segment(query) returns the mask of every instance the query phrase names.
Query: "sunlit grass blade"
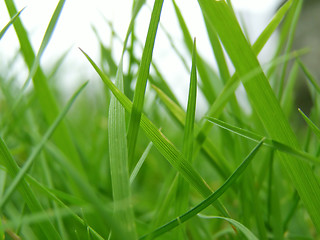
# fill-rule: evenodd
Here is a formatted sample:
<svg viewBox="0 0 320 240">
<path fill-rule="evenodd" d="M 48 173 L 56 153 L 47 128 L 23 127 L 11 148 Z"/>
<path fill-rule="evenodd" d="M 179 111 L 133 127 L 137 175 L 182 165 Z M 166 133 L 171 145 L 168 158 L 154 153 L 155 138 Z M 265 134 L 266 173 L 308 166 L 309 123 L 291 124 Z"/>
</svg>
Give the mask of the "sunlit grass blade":
<svg viewBox="0 0 320 240">
<path fill-rule="evenodd" d="M 198 0 L 204 15 L 208 18 L 216 30 L 240 78 L 248 74 L 252 70 L 261 67 L 252 48 L 248 43 L 243 34 L 235 16 L 224 1 L 220 1 Z M 299 149 L 299 145 L 295 135 L 292 130 L 268 81 L 262 70 L 250 81 L 243 82 L 243 83 L 252 106 L 271 138 L 277 141 L 286 143 L 291 147 Z M 320 186 L 309 164 L 298 159 L 278 151 L 278 154 L 282 160 L 281 162 L 288 173 L 303 202 L 306 207 L 317 230 L 320 231 L 320 217 L 317 213 L 317 209 L 320 209 Z"/>
<path fill-rule="evenodd" d="M 220 197 L 243 173 L 262 145 L 263 143 L 263 138 L 258 144 L 249 154 L 241 164 L 224 183 L 220 188 L 199 204 L 184 214 L 164 225 L 150 233 L 141 237 L 140 240 L 144 239 L 155 238 L 167 232 L 183 223 L 191 218 L 195 216 L 210 205 Z"/>
<path fill-rule="evenodd" d="M 24 8 L 21 10 L 12 17 L 12 18 L 0 32 L 0 41 L 4 35 L 9 28 L 15 21 L 20 15 L 21 13 L 25 8 Z"/>
<path fill-rule="evenodd" d="M 42 111 L 45 116 L 48 123 L 51 124 L 59 113 L 57 102 L 48 86 L 47 79 L 40 66 L 39 66 L 33 78 L 33 86 L 41 107 Z M 76 149 L 71 139 L 71 137 L 64 123 L 62 123 L 57 129 L 53 137 L 57 145 L 62 149 L 79 171 L 83 172 L 83 168 L 79 157 Z M 14 23 L 14 27 L 20 44 L 22 54 L 25 62 L 28 68 L 30 72 L 35 59 L 35 55 L 30 42 L 28 34 L 20 19 L 18 17 Z M 8 12 L 12 18 L 17 12 L 15 5 L 13 0 L 5 0 Z"/>
<path fill-rule="evenodd" d="M 218 216 L 210 216 L 199 214 L 197 215 L 201 218 L 208 219 L 221 219 L 226 221 L 230 223 L 234 226 L 241 232 L 243 233 L 245 237 L 249 240 L 258 240 L 258 239 L 249 229 L 239 222 L 234 219 L 227 218 Z"/>
<path fill-rule="evenodd" d="M 144 131 L 148 137 L 159 151 L 178 172 L 204 197 L 206 197 L 212 192 L 208 186 L 198 173 L 194 169 L 190 163 L 186 161 L 182 153 L 165 137 L 163 133 L 159 131 L 155 125 L 142 113 L 141 120 L 141 127 Z M 103 81 L 112 92 L 118 100 L 125 108 L 130 114 L 132 110 L 132 103 L 112 82 L 99 68 L 93 61 L 86 53 L 82 51 L 85 56 L 99 75 Z M 216 206 L 219 211 L 223 214 L 229 215 L 219 202 Z"/>
<path fill-rule="evenodd" d="M 133 240 L 137 238 L 136 234 L 133 210 L 132 207 L 130 189 L 129 177 L 127 143 L 126 133 L 125 110 L 118 100 L 113 95 L 110 102 L 108 124 L 109 128 L 108 135 L 109 147 L 110 169 L 111 175 L 115 215 L 118 217 L 123 228 Z M 123 92 L 123 83 L 122 60 L 121 58 L 116 78 L 116 84 L 119 90 Z"/>
<path fill-rule="evenodd" d="M 313 132 L 318 138 L 320 141 L 320 129 L 307 117 L 301 109 L 298 109 L 299 112 L 305 121 L 311 129 Z"/>
<path fill-rule="evenodd" d="M 140 124 L 142 110 L 143 110 L 145 91 L 150 68 L 157 30 L 158 28 L 163 2 L 163 0 L 156 0 L 154 4 L 153 10 L 151 16 L 148 32 L 145 44 L 139 69 L 136 86 L 134 93 L 133 106 L 132 111 L 130 116 L 130 120 L 128 130 L 128 147 L 129 165 L 129 169 L 132 169 L 135 164 L 134 160 L 135 150 Z"/>
<path fill-rule="evenodd" d="M 313 163 L 319 164 L 320 160 L 317 158 L 307 153 L 275 140 L 268 138 L 265 137 L 264 145 L 271 147 L 275 149 L 292 155 L 293 156 L 298 157 L 304 160 L 306 160 Z M 234 133 L 241 136 L 256 142 L 260 142 L 259 141 L 263 136 L 260 135 L 250 131 L 237 127 L 224 122 L 218 119 L 212 118 L 206 118 L 210 121 L 218 126 Z"/>
<path fill-rule="evenodd" d="M 8 173 L 12 176 L 10 177 L 15 177 L 18 173 L 19 172 L 19 168 L 17 164 L 13 158 L 2 138 L 0 136 L 0 164 L 4 166 L 8 171 Z M 31 212 L 40 212 L 44 211 L 41 205 L 29 186 L 24 179 L 23 179 L 20 185 L 19 190 L 22 196 Z M 57 239 L 61 239 L 58 233 L 50 221 L 47 218 L 47 220 L 38 225 L 38 226 L 42 231 L 48 239 L 52 239 L 53 240 Z"/>
<path fill-rule="evenodd" d="M 81 86 L 74 94 L 70 99 L 63 110 L 62 111 L 57 117 L 56 119 L 44 135 L 44 136 L 41 141 L 35 148 L 29 157 L 26 161 L 24 165 L 19 172 L 15 177 L 10 185 L 7 189 L 3 197 L 0 202 L 0 209 L 2 209 L 4 205 L 8 200 L 19 184 L 23 179 L 25 175 L 28 171 L 32 165 L 34 161 L 40 152 L 43 148 L 48 139 L 50 138 L 57 127 L 63 119 L 71 107 L 77 97 L 86 86 L 88 82 L 87 82 Z"/>
<path fill-rule="evenodd" d="M 150 142 L 140 158 L 138 162 L 132 172 L 130 176 L 130 183 L 131 185 L 138 174 L 149 153 L 153 145 L 152 142 Z"/>
</svg>

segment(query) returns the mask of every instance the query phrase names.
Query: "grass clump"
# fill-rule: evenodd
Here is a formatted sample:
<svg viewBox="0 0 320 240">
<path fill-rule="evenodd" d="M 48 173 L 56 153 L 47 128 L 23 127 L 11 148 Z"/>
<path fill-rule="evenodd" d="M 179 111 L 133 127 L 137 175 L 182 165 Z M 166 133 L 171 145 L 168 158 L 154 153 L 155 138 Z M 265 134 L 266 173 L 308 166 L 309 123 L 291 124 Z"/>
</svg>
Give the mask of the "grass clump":
<svg viewBox="0 0 320 240">
<path fill-rule="evenodd" d="M 61 0 L 57 4 L 38 52 L 33 52 L 28 35 L 19 17 L 26 10 L 18 12 L 12 0 L 5 0 L 6 6 L 12 19 L 0 32 L 1 40 L 9 27 L 14 27 L 20 43 L 20 53 L 29 71 L 25 84 L 21 88 L 13 83 L 15 79 L 7 79 L 0 74 L 0 112 L 0 237 L 6 239 L 240 239 L 316 239 L 320 233 L 319 135 L 319 85 L 299 56 L 306 52 L 292 49 L 295 28 L 303 1 L 288 0 L 280 7 L 252 46 L 247 40 L 233 11 L 231 2 L 198 0 L 218 68 L 216 69 L 197 52 L 196 43 L 192 38 L 182 12 L 176 2 L 172 1 L 174 9 L 191 62 L 187 108 L 183 109 L 157 65 L 152 59 L 161 21 L 163 0 L 155 0 L 150 16 L 149 26 L 141 57 L 133 49 L 142 46 L 135 34 L 136 18 L 146 3 L 142 0 L 133 1 L 132 18 L 127 31 L 119 64 L 114 57 L 114 49 L 108 47 L 100 40 L 102 63 L 111 63 L 107 69 L 101 66 L 82 49 L 83 57 L 103 86 L 90 93 L 85 80 L 63 108 L 58 86 L 48 84 L 48 75 L 42 70 L 41 57 L 52 36 L 65 2 Z M 306 115 L 303 109 L 295 110 L 292 101 L 299 68 L 304 72 L 314 102 L 310 114 Z M 280 32 L 279 48 L 269 65 L 262 67 L 256 57 L 277 28 Z M 253 112 L 248 113 L 241 108 L 235 93 L 241 83 L 245 89 Z M 196 116 L 197 93 L 202 93 L 209 107 L 203 116 Z M 297 116 L 306 121 L 302 127 L 290 121 Z M 173 51 L 185 61 L 169 35 Z M 229 58 L 236 71 L 232 73 L 227 63 Z M 128 68 L 124 68 L 125 54 L 129 56 Z M 27 89 L 31 79 L 33 88 Z M 153 103 L 145 105 L 146 98 Z M 117 31 L 110 25 L 115 36 Z"/>
</svg>

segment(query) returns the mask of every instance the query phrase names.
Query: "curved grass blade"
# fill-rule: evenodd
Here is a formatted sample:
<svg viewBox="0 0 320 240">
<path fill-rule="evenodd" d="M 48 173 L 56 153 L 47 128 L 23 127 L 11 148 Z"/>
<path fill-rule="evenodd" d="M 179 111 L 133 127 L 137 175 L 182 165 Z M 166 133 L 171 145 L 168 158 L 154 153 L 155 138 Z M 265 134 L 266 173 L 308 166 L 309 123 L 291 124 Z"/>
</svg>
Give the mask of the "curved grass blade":
<svg viewBox="0 0 320 240">
<path fill-rule="evenodd" d="M 201 177 L 194 169 L 190 163 L 186 161 L 183 155 L 157 128 L 143 113 L 141 116 L 141 127 L 144 131 L 148 137 L 159 151 L 168 161 L 202 196 L 206 197 L 212 193 L 212 192 L 206 183 Z M 90 63 L 99 75 L 103 81 L 112 92 L 118 100 L 125 108 L 130 114 L 132 110 L 132 103 L 112 82 L 99 68 L 87 54 L 81 50 Z M 223 215 L 228 216 L 227 212 L 219 201 L 215 206 Z"/>
<path fill-rule="evenodd" d="M 320 88 L 318 84 L 316 83 L 318 82 L 313 76 L 307 68 L 301 61 L 298 57 L 297 60 L 296 58 L 297 62 L 303 71 L 307 78 L 310 82 L 317 92 L 319 95 L 320 93 Z"/>
<path fill-rule="evenodd" d="M 139 69 L 136 86 L 134 93 L 133 106 L 132 111 L 130 116 L 130 120 L 128 130 L 128 147 L 129 165 L 129 169 L 132 169 L 135 164 L 134 159 L 135 148 L 137 140 L 141 117 L 142 110 L 143 108 L 145 91 L 150 68 L 156 35 L 160 19 L 161 12 L 163 3 L 163 0 L 156 0 L 153 9 L 150 22 L 147 36 L 144 49 L 142 55 L 141 63 Z"/>
<path fill-rule="evenodd" d="M 109 110 L 108 127 L 109 125 L 108 137 L 109 147 L 110 169 L 111 175 L 114 206 L 114 213 L 119 219 L 124 231 L 126 231 L 128 236 L 131 236 L 131 239 L 137 239 L 134 217 L 131 200 L 128 163 L 128 159 L 125 116 L 125 110 L 118 100 L 112 94 Z M 122 58 L 121 58 L 116 77 L 116 84 L 119 90 L 123 92 L 123 83 Z"/>
<path fill-rule="evenodd" d="M 300 108 L 298 110 L 301 115 L 305 121 L 314 133 L 318 138 L 320 141 L 320 129 L 306 116 Z"/>
<path fill-rule="evenodd" d="M 147 239 L 152 239 L 157 237 L 167 232 L 185 222 L 199 213 L 210 205 L 220 197 L 243 173 L 262 145 L 264 140 L 263 138 L 258 144 L 249 154 L 237 169 L 233 173 L 224 183 L 220 188 L 199 204 L 184 214 L 164 225 L 150 233 L 141 237 L 140 240 Z"/>
<path fill-rule="evenodd" d="M 16 175 L 11 184 L 7 189 L 3 197 L 0 202 L 0 210 L 1 210 L 6 202 L 7 202 L 11 195 L 17 188 L 19 184 L 23 179 L 25 175 L 28 171 L 32 165 L 34 161 L 40 152 L 43 148 L 48 139 L 50 138 L 57 127 L 63 119 L 71 107 L 77 97 L 86 86 L 87 86 L 88 82 L 86 82 L 75 92 L 66 105 L 62 112 L 61 112 L 53 123 L 44 135 L 44 136 L 41 141 L 35 148 L 17 175 Z"/>
<path fill-rule="evenodd" d="M 198 0 L 203 13 L 210 21 L 210 22 L 216 30 L 240 78 L 242 78 L 254 69 L 261 67 L 252 48 L 246 40 L 235 16 L 224 1 Z M 296 137 L 292 130 L 290 125 L 284 114 L 276 97 L 266 77 L 261 69 L 260 73 L 250 80 L 243 83 L 253 108 L 264 126 L 270 137 L 277 141 L 285 143 L 294 148 L 299 149 L 299 145 Z M 320 232 L 320 216 L 316 213 L 320 207 L 320 185 L 310 165 L 303 161 L 278 151 L 283 166 L 287 171 L 305 206 L 318 232 Z"/>
<path fill-rule="evenodd" d="M 24 8 L 21 10 L 12 17 L 12 18 L 0 32 L 0 41 L 4 35 L 9 28 L 15 21 L 20 15 L 21 13 L 25 8 Z"/>
<path fill-rule="evenodd" d="M 270 138 L 265 138 L 264 145 L 286 153 L 291 154 L 291 155 L 316 164 L 320 164 L 320 160 L 310 154 L 295 148 L 291 147 L 288 145 L 275 140 Z M 212 118 L 207 118 L 210 122 L 216 124 L 216 125 L 229 131 L 246 138 L 253 141 L 258 142 L 263 136 L 260 135 L 250 131 L 237 127 L 224 122 L 218 119 Z"/>
<path fill-rule="evenodd" d="M 239 222 L 233 219 L 229 218 L 222 217 L 218 216 L 208 216 L 200 214 L 197 215 L 201 218 L 208 219 L 221 219 L 226 221 L 230 223 L 243 233 L 248 240 L 258 240 L 258 239 L 249 229 Z"/>
</svg>

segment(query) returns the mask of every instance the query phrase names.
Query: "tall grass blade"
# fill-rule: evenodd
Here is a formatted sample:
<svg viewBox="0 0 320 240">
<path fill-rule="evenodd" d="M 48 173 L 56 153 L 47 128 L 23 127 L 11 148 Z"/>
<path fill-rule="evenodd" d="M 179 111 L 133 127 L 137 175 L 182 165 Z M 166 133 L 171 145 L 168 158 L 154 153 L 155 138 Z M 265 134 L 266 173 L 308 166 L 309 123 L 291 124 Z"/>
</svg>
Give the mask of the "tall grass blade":
<svg viewBox="0 0 320 240">
<path fill-rule="evenodd" d="M 235 16 L 224 1 L 220 1 L 198 0 L 204 15 L 208 18 L 216 30 L 240 78 L 246 75 L 253 69 L 259 68 L 260 65 L 251 46 L 247 42 L 243 34 Z M 286 118 L 274 93 L 271 88 L 267 79 L 262 70 L 262 71 L 251 80 L 243 83 L 249 98 L 255 111 L 259 117 L 270 137 L 280 142 L 284 142 L 291 147 L 299 149 L 299 144 Z M 283 153 L 277 152 L 282 160 L 281 162 L 286 170 L 306 207 L 317 230 L 320 232 L 320 217 L 317 213 L 317 209 L 320 209 L 320 186 L 309 164 Z"/>
<path fill-rule="evenodd" d="M 320 141 L 320 129 L 307 117 L 301 109 L 298 109 L 299 112 L 305 121 L 311 129 L 313 132 L 318 138 Z"/>
<path fill-rule="evenodd" d="M 199 204 L 184 214 L 164 225 L 150 233 L 141 237 L 140 240 L 152 238 L 155 238 L 167 232 L 183 223 L 196 215 L 209 206 L 221 196 L 222 196 L 225 191 L 241 176 L 262 145 L 263 138 L 257 145 L 249 154 L 241 164 L 224 183 L 220 188 Z"/>
<path fill-rule="evenodd" d="M 159 23 L 163 2 L 163 0 L 156 0 L 153 9 L 150 22 L 147 36 L 144 49 L 142 55 L 135 91 L 134 93 L 133 106 L 130 118 L 129 126 L 128 131 L 128 147 L 129 165 L 129 169 L 132 169 L 135 164 L 134 161 L 135 148 L 137 140 L 140 123 L 142 110 L 143 108 L 145 91 L 151 63 L 152 59 L 152 55 L 155 42 L 156 35 Z"/>
<path fill-rule="evenodd" d="M 116 98 L 112 95 L 109 110 L 109 114 L 108 123 L 109 129 L 108 133 L 109 149 L 110 166 L 112 185 L 114 205 L 114 210 L 115 214 L 119 219 L 124 231 L 126 231 L 132 240 L 137 238 L 136 234 L 133 210 L 132 208 L 129 178 L 128 159 L 125 116 L 125 110 Z M 123 83 L 122 60 L 121 58 L 116 78 L 116 84 L 119 90 L 123 92 Z"/>
<path fill-rule="evenodd" d="M 297 60 L 297 61 L 300 67 L 303 71 L 307 78 L 315 89 L 318 95 L 319 93 L 320 95 L 320 88 L 317 82 L 318 82 L 310 72 L 307 68 L 301 61 L 298 57 Z"/>
<path fill-rule="evenodd" d="M 9 28 L 15 21 L 20 15 L 21 13 L 25 8 L 24 8 L 21 10 L 12 17 L 11 19 L 6 25 L 0 32 L 0 41 L 4 35 Z"/>
</svg>

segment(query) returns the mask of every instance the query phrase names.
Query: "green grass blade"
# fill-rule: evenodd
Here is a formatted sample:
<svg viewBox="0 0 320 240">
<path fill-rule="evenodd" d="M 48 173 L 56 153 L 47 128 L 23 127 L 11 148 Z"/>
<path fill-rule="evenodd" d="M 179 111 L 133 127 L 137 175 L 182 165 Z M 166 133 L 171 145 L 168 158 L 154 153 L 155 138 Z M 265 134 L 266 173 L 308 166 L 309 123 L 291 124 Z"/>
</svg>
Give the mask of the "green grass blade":
<svg viewBox="0 0 320 240">
<path fill-rule="evenodd" d="M 201 218 L 208 219 L 221 219 L 226 221 L 230 223 L 234 226 L 240 231 L 241 231 L 248 240 L 258 240 L 258 239 L 249 229 L 239 222 L 233 219 L 217 216 L 208 216 L 200 214 L 197 215 Z"/>
<path fill-rule="evenodd" d="M 141 119 L 141 127 L 154 145 L 160 152 L 177 171 L 203 196 L 206 197 L 212 192 L 208 186 L 198 173 L 194 169 L 190 163 L 186 161 L 183 155 L 157 128 L 143 113 Z M 86 53 L 82 51 L 85 56 L 99 75 L 103 81 L 108 87 L 112 92 L 118 100 L 125 108 L 130 114 L 132 110 L 132 103 L 112 82 L 98 67 L 93 61 Z M 229 215 L 219 202 L 216 206 L 219 211 L 225 215 Z"/>
<path fill-rule="evenodd" d="M 220 38 L 240 78 L 248 74 L 253 69 L 259 68 L 260 65 L 251 47 L 246 40 L 243 34 L 235 16 L 224 1 L 220 1 L 198 0 L 204 15 L 209 18 L 211 23 L 217 31 Z M 249 98 L 255 111 L 259 117 L 269 135 L 276 140 L 287 144 L 291 147 L 299 149 L 299 144 L 293 132 L 267 79 L 262 71 L 251 80 L 243 83 Z M 320 209 L 320 187 L 318 182 L 310 165 L 304 162 L 285 154 L 278 152 L 283 166 L 287 171 L 293 183 L 306 207 L 317 230 L 320 232 L 320 217 L 317 213 L 317 210 Z"/>
<path fill-rule="evenodd" d="M 167 232 L 183 223 L 199 213 L 210 205 L 220 197 L 243 173 L 262 145 L 264 140 L 261 140 L 258 144 L 249 154 L 237 169 L 233 173 L 224 183 L 220 188 L 199 204 L 184 214 L 180 216 L 150 233 L 141 237 L 140 240 L 158 237 L 159 236 Z"/>
<path fill-rule="evenodd" d="M 17 175 L 19 171 L 19 168 L 17 164 L 10 153 L 5 143 L 0 136 L 0 164 L 4 166 L 7 169 L 9 174 L 13 177 Z M 42 212 L 44 211 L 41 205 L 29 186 L 24 179 L 23 179 L 19 188 L 19 190 L 22 196 L 31 212 Z M 45 221 L 40 224 L 38 224 L 39 227 L 48 239 L 52 239 L 53 240 L 57 239 L 61 239 L 58 233 L 49 220 L 47 218 L 47 221 Z"/>
<path fill-rule="evenodd" d="M 163 0 L 156 0 L 154 4 L 146 40 L 139 69 L 135 91 L 134 93 L 133 106 L 130 118 L 129 126 L 128 131 L 128 147 L 129 165 L 129 169 L 132 169 L 135 164 L 134 161 L 135 148 L 137 140 L 141 117 L 144 101 L 145 92 L 147 81 L 149 74 L 150 66 L 152 59 L 152 55 L 157 31 L 160 19 L 161 9 L 162 11 Z"/>
<path fill-rule="evenodd" d="M 267 138 L 265 137 L 264 145 L 286 153 L 291 154 L 291 155 L 313 163 L 319 164 L 320 160 L 317 158 L 305 152 L 298 149 L 296 149 L 273 139 Z M 218 126 L 238 135 L 253 141 L 258 142 L 263 136 L 247 130 L 234 126 L 217 119 L 213 118 L 206 118 L 210 121 Z"/>
<path fill-rule="evenodd" d="M 314 133 L 318 138 L 320 141 L 320 129 L 305 115 L 301 109 L 298 109 L 299 112 L 305 121 Z"/>
<path fill-rule="evenodd" d="M 25 8 L 24 8 L 21 10 L 12 17 L 12 18 L 0 32 L 0 41 L 4 35 L 9 28 L 15 21 L 20 15 L 21 13 Z"/>
<path fill-rule="evenodd" d="M 300 67 L 303 71 L 307 78 L 315 89 L 318 95 L 319 93 L 320 95 L 320 88 L 318 84 L 316 83 L 318 82 L 313 76 L 307 68 L 301 61 L 298 57 L 297 60 L 297 61 Z"/>
<path fill-rule="evenodd" d="M 136 233 L 133 210 L 132 208 L 129 179 L 128 160 L 125 115 L 125 110 L 119 102 L 113 95 L 111 98 L 108 122 L 109 129 L 108 133 L 110 166 L 112 185 L 114 204 L 114 210 L 115 214 L 120 220 L 123 230 L 127 232 L 131 239 L 137 239 Z M 119 90 L 123 92 L 123 83 L 122 60 L 121 58 L 116 78 L 116 84 Z"/>
<path fill-rule="evenodd" d="M 33 86 L 44 114 L 48 123 L 51 124 L 59 113 L 57 103 L 52 93 L 49 88 L 46 77 L 43 72 L 40 65 L 33 78 Z M 62 123 L 56 131 L 53 137 L 56 143 L 63 151 L 77 168 L 80 171 L 84 172 L 81 162 L 76 149 L 73 143 L 69 133 L 64 123 Z M 24 60 L 30 72 L 35 59 L 35 55 L 33 50 L 27 33 L 20 19 L 18 17 L 14 24 L 14 26 L 21 48 L 22 53 Z M 10 16 L 13 17 L 17 12 L 15 5 L 13 0 L 5 0 L 5 3 Z"/>
<path fill-rule="evenodd" d="M 43 148 L 45 144 L 52 135 L 55 130 L 57 127 L 61 122 L 66 115 L 69 110 L 77 97 L 81 92 L 87 85 L 88 82 L 86 82 L 78 89 L 70 99 L 63 110 L 57 117 L 56 119 L 44 135 L 41 141 L 35 148 L 17 175 L 16 175 L 11 184 L 7 189 L 3 197 L 0 202 L 0 210 L 1 210 L 6 202 L 7 202 L 11 195 L 17 188 L 19 184 L 24 178 L 25 175 L 28 171 L 32 165 L 34 161 Z"/>
</svg>

